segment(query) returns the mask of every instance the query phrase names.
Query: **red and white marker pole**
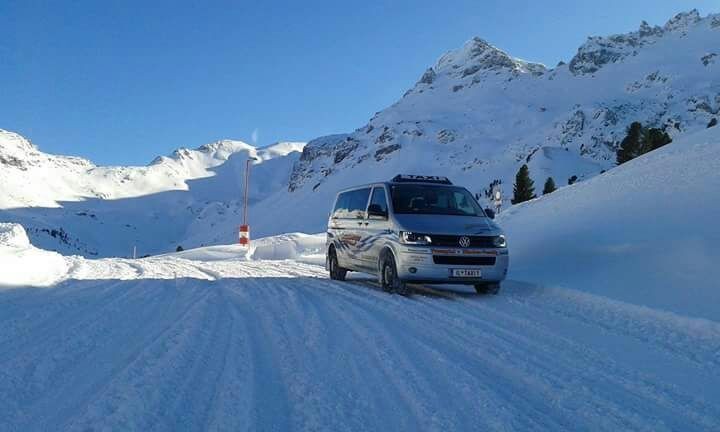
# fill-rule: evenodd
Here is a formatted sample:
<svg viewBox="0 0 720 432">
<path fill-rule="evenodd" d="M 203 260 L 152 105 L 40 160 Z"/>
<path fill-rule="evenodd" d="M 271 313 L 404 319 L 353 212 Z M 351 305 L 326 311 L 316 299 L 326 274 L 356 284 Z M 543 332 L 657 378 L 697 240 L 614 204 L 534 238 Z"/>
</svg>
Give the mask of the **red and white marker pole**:
<svg viewBox="0 0 720 432">
<path fill-rule="evenodd" d="M 254 157 L 249 157 L 246 162 L 244 185 L 243 210 L 243 222 L 239 229 L 239 244 L 244 247 L 249 247 L 250 239 L 249 233 L 248 214 L 249 185 L 251 162 L 258 159 Z"/>
<path fill-rule="evenodd" d="M 244 224 L 240 225 L 239 232 L 239 244 L 246 247 L 249 246 L 249 226 Z"/>
</svg>

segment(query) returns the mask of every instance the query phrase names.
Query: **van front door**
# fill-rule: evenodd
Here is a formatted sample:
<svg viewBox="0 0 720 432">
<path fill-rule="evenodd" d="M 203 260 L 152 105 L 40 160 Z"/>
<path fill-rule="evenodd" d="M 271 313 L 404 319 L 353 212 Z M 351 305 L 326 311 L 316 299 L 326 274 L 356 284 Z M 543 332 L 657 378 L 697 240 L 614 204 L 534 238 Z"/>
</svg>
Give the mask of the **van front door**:
<svg viewBox="0 0 720 432">
<path fill-rule="evenodd" d="M 364 223 L 364 234 L 362 250 L 360 256 L 363 263 L 363 267 L 368 271 L 374 273 L 378 271 L 378 264 L 379 254 L 383 246 L 390 228 L 390 223 L 388 219 L 388 210 L 387 195 L 384 186 L 374 186 L 366 213 L 367 217 Z"/>
<path fill-rule="evenodd" d="M 342 221 L 345 228 L 343 231 L 342 242 L 348 258 L 348 268 L 360 270 L 365 270 L 365 266 L 362 259 L 363 247 L 363 239 L 367 237 L 365 229 L 366 225 L 366 212 L 371 190 L 369 187 L 350 191 L 350 193 L 347 218 Z"/>
</svg>

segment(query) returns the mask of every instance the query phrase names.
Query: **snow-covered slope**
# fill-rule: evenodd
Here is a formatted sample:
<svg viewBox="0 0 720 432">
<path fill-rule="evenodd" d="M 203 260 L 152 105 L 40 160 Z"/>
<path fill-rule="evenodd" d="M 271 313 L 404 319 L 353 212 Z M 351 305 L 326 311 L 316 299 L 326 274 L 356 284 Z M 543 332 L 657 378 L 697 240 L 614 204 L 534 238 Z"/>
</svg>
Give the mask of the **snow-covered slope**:
<svg viewBox="0 0 720 432">
<path fill-rule="evenodd" d="M 240 154 L 244 157 L 256 157 L 262 162 L 303 150 L 304 143 L 284 142 L 260 149 L 240 141 L 225 140 L 205 145 L 193 150 L 183 148 L 176 150 L 169 156 L 158 157 L 146 167 L 100 167 L 87 160 L 76 157 L 60 156 L 44 153 L 26 139 L 18 134 L 0 129 L 0 182 L 3 192 L 0 196 L 0 208 L 5 209 L 24 207 L 59 207 L 63 201 L 78 201 L 92 198 L 107 199 L 130 198 L 172 190 L 188 190 L 187 181 L 216 175 L 211 168 L 221 165 Z"/>
<path fill-rule="evenodd" d="M 512 260 L 510 278 L 551 286 L 570 287 L 640 305 L 667 310 L 682 314 L 720 320 L 720 229 L 716 226 L 720 218 L 720 129 L 714 128 L 693 134 L 587 181 L 562 188 L 547 196 L 515 206 L 500 215 L 499 222 L 507 232 Z"/>
<path fill-rule="evenodd" d="M 0 223 L 0 287 L 29 286 L 47 286 L 52 285 L 65 278 L 70 266 L 68 259 L 55 252 L 46 251 L 32 246 L 22 226 L 18 224 L 6 223 Z"/>
<path fill-rule="evenodd" d="M 292 165 L 298 159 L 304 143 L 282 142 L 260 149 L 239 141 L 221 141 L 202 146 L 195 150 L 179 149 L 167 157 L 159 157 L 146 167 L 99 167 L 84 159 L 44 154 L 20 135 L 0 130 L 0 221 L 22 222 L 35 244 L 47 249 L 90 256 L 130 256 L 134 246 L 140 255 L 170 251 L 179 245 L 185 247 L 216 243 L 227 243 L 237 236 L 235 226 L 239 223 L 245 163 L 248 157 L 257 158 L 253 163 L 251 198 L 269 195 L 286 188 Z M 217 227 L 215 220 L 232 214 L 233 226 Z"/>
<path fill-rule="evenodd" d="M 569 63 L 552 68 L 516 59 L 479 38 L 472 39 L 459 49 L 443 55 L 397 103 L 378 113 L 363 127 L 349 134 L 324 137 L 309 142 L 293 171 L 288 194 L 282 193 L 263 202 L 253 209 L 253 215 L 274 215 L 259 228 L 262 234 L 277 232 L 278 228 L 315 231 L 321 230 L 334 193 L 340 188 L 363 182 L 388 179 L 399 172 L 444 175 L 476 192 L 482 192 L 494 178 L 503 180 L 505 194 L 509 199 L 513 177 L 521 164 L 527 163 L 538 187 L 551 175 L 558 185 L 564 185 L 573 174 L 584 180 L 614 166 L 616 148 L 630 122 L 639 121 L 648 126 L 665 128 L 673 138 L 704 129 L 720 109 L 720 14 L 701 18 L 696 10 L 676 16 L 662 27 L 643 23 L 638 30 L 627 34 L 589 38 Z"/>
</svg>

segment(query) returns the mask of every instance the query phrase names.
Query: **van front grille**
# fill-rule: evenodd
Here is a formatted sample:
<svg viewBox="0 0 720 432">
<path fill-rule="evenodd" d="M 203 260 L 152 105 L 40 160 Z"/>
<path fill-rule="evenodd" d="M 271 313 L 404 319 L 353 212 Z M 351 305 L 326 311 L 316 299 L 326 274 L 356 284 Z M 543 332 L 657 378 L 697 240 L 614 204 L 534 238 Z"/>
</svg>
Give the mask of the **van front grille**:
<svg viewBox="0 0 720 432">
<path fill-rule="evenodd" d="M 496 257 L 492 256 L 453 256 L 433 255 L 433 261 L 435 264 L 448 265 L 472 265 L 491 266 L 496 264 Z"/>
<path fill-rule="evenodd" d="M 459 247 L 459 241 L 462 236 L 450 235 L 430 235 L 433 246 Z M 494 248 L 493 236 L 467 236 L 470 240 L 470 245 L 467 247 L 484 248 Z"/>
</svg>

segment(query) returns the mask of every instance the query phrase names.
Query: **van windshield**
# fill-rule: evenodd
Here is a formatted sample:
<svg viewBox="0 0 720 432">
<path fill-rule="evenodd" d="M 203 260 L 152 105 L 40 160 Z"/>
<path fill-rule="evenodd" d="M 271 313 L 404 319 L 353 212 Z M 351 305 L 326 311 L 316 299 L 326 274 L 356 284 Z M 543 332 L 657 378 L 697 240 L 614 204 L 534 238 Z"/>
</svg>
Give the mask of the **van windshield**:
<svg viewBox="0 0 720 432">
<path fill-rule="evenodd" d="M 424 214 L 447 215 L 470 216 L 485 217 L 484 212 L 474 198 L 466 189 L 460 187 L 408 184 L 406 185 L 392 185 L 391 192 L 393 209 L 395 214 Z"/>
</svg>

